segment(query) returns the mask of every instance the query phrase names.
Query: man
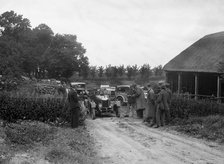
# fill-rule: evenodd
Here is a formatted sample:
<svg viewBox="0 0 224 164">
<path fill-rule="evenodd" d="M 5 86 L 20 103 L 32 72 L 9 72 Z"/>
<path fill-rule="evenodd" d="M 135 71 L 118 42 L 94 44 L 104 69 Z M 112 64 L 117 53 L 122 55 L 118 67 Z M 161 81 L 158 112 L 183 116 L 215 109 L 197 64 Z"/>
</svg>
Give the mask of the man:
<svg viewBox="0 0 224 164">
<path fill-rule="evenodd" d="M 129 113 L 129 117 L 133 117 L 134 116 L 134 112 L 136 108 L 136 104 L 135 95 L 136 93 L 133 87 L 133 85 L 131 85 L 129 90 L 127 94 L 128 104 Z"/>
<path fill-rule="evenodd" d="M 172 92 L 169 87 L 170 87 L 170 84 L 169 83 L 165 83 L 165 89 L 167 92 L 169 96 L 168 99 L 168 101 L 169 105 L 168 103 L 169 107 L 170 107 L 171 104 Z M 167 108 L 167 110 L 165 112 L 167 119 L 167 124 L 169 124 L 170 120 L 170 109 L 171 108 Z"/>
<path fill-rule="evenodd" d="M 79 105 L 78 96 L 76 90 L 74 88 L 70 87 L 70 89 L 68 93 L 68 102 L 71 115 L 71 127 L 73 128 L 77 128 L 79 124 L 80 107 Z"/>
<path fill-rule="evenodd" d="M 135 92 L 136 107 L 137 116 L 139 117 L 143 117 L 143 110 L 147 109 L 146 108 L 146 102 L 144 92 L 142 89 L 135 84 L 134 83 L 133 87 L 136 93 Z"/>
<path fill-rule="evenodd" d="M 148 112 L 148 116 L 152 118 L 150 124 L 150 126 L 153 126 L 156 122 L 156 115 L 155 100 L 155 94 L 153 88 L 152 90 L 152 85 L 150 84 L 148 84 L 147 100 L 149 110 L 148 108 L 148 110 L 149 114 Z"/>
<path fill-rule="evenodd" d="M 166 90 L 165 84 L 163 84 L 160 86 L 161 90 L 162 91 L 160 91 L 156 100 L 157 105 L 156 110 L 156 119 L 157 125 L 156 127 L 164 126 L 165 120 L 165 112 L 166 114 L 168 110 L 169 112 L 169 107 L 170 101 L 169 94 Z"/>
</svg>

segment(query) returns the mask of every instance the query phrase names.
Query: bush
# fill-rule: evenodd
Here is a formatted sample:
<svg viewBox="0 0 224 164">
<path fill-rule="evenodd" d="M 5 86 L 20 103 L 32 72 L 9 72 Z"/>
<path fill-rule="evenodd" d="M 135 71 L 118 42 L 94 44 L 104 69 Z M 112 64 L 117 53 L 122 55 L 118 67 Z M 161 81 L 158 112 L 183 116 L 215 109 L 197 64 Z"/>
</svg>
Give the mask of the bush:
<svg viewBox="0 0 224 164">
<path fill-rule="evenodd" d="M 9 122 L 14 122 L 19 119 L 24 120 L 36 120 L 46 122 L 54 122 L 60 120 L 66 121 L 70 122 L 70 114 L 67 105 L 64 101 L 63 99 L 57 98 L 40 98 L 42 97 L 37 98 L 17 97 L 11 97 L 8 95 L 4 94 L 0 94 L 0 117 L 5 120 Z"/>
<path fill-rule="evenodd" d="M 203 100 L 188 99 L 183 97 L 174 96 L 172 99 L 171 105 L 170 107 L 171 117 L 174 118 L 189 118 L 189 116 L 203 116 L 214 115 L 219 114 L 224 115 L 224 105 L 216 102 L 215 101 Z"/>
</svg>

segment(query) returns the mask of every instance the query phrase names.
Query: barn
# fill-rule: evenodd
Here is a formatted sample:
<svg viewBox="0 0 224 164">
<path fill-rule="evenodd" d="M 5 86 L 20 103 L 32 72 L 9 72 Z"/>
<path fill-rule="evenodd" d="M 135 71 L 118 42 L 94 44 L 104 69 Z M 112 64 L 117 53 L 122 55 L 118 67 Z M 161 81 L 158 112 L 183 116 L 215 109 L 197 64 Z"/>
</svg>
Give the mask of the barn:
<svg viewBox="0 0 224 164">
<path fill-rule="evenodd" d="M 208 97 L 212 96 L 219 101 L 224 101 L 224 75 L 223 77 L 224 71 L 224 32 L 221 32 L 212 34 L 205 36 L 194 43 L 189 47 L 183 51 L 166 64 L 163 68 L 166 74 L 166 80 L 170 85 L 172 91 L 179 94 L 183 93 L 187 93 L 194 96 L 196 99 L 200 97 Z"/>
</svg>

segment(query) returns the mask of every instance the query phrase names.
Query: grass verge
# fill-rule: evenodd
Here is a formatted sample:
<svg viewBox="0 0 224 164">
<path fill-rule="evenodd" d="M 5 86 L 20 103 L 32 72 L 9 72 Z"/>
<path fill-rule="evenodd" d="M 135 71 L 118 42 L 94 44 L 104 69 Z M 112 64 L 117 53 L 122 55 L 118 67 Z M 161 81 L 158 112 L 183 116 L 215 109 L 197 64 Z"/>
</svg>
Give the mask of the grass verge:
<svg viewBox="0 0 224 164">
<path fill-rule="evenodd" d="M 215 141 L 220 143 L 224 143 L 224 116 L 218 115 L 210 115 L 212 116 L 198 117 L 190 117 L 187 119 L 181 119 L 177 118 L 172 121 L 171 124 L 175 130 L 179 131 L 197 138 L 208 139 L 206 140 Z"/>
<path fill-rule="evenodd" d="M 97 156 L 96 152 L 94 148 L 94 141 L 87 129 L 85 125 L 79 127 L 75 129 L 73 129 L 67 126 L 60 127 L 51 125 L 37 121 L 22 121 L 18 123 L 10 123 L 5 126 L 0 126 L 0 133 L 1 131 L 0 140 L 0 163 L 8 163 L 20 160 L 21 163 L 28 161 L 31 163 L 55 163 L 82 164 L 97 163 Z"/>
</svg>

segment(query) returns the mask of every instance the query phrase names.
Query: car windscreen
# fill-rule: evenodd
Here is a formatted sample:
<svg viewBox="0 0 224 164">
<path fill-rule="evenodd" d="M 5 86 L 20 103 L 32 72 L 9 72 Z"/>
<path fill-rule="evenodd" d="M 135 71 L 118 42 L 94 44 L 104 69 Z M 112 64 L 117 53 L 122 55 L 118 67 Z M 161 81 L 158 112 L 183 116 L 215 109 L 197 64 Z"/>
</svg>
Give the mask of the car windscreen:
<svg viewBox="0 0 224 164">
<path fill-rule="evenodd" d="M 118 87 L 116 90 L 116 91 L 121 92 L 128 92 L 130 88 L 128 87 Z"/>
<path fill-rule="evenodd" d="M 71 86 L 75 87 L 80 88 L 85 88 L 85 84 L 75 84 Z"/>
</svg>

